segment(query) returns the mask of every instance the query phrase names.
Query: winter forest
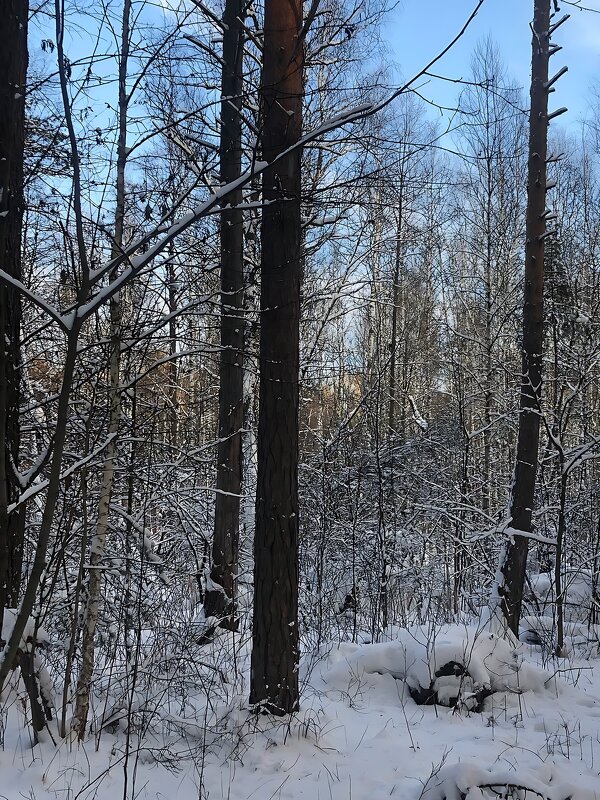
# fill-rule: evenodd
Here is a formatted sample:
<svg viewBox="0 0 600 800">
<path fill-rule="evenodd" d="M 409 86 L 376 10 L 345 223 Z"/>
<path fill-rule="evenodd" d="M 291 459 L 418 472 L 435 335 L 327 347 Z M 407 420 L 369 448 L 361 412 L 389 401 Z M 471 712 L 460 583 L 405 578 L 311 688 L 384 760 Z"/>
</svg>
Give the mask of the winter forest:
<svg viewBox="0 0 600 800">
<path fill-rule="evenodd" d="M 459 76 L 446 69 L 445 57 L 460 50 L 490 4 L 505 14 L 499 0 L 474 0 L 437 51 L 425 37 L 413 41 L 421 62 L 416 74 L 401 74 L 383 41 L 395 0 L 98 0 L 0 0 L 0 414 L 0 798 L 7 800 L 216 800 L 600 800 L 600 84 L 584 86 L 585 120 L 569 113 L 560 86 L 574 52 L 560 45 L 575 16 L 600 25 L 597 0 L 528 0 L 530 85 L 519 85 L 494 37 L 484 30 Z M 427 93 L 432 82 L 445 82 L 450 103 L 442 104 Z M 435 15 L 438 2 L 423 2 L 423 14 Z"/>
</svg>

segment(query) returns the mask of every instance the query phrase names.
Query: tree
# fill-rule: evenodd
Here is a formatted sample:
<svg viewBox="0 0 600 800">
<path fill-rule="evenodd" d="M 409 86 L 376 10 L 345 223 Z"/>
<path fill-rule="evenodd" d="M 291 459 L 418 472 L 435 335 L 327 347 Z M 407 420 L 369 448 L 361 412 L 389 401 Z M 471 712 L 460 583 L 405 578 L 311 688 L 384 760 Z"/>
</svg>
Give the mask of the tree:
<svg viewBox="0 0 600 800">
<path fill-rule="evenodd" d="M 548 75 L 551 33 L 563 20 L 551 25 L 551 0 L 535 0 L 532 33 L 532 62 L 526 227 L 523 323 L 522 332 L 522 363 L 519 423 L 514 477 L 510 501 L 510 527 L 505 532 L 510 538 L 501 554 L 500 565 L 500 578 L 497 589 L 503 615 L 510 630 L 518 635 L 528 549 L 528 535 L 532 530 L 532 512 L 534 507 L 540 431 L 544 302 L 544 246 L 546 235 L 547 154 L 549 120 L 566 109 L 548 115 L 548 100 L 550 87 L 567 68 L 562 69 L 549 82 Z"/>
<path fill-rule="evenodd" d="M 108 404 L 110 416 L 108 430 L 109 442 L 105 450 L 95 532 L 91 544 L 89 579 L 83 624 L 82 665 L 77 685 L 74 727 L 79 739 L 84 740 L 90 699 L 90 688 L 94 665 L 94 644 L 103 576 L 102 564 L 105 557 L 110 505 L 113 490 L 121 414 L 121 389 L 120 385 L 122 304 L 120 292 L 109 300 L 110 316 L 109 396 Z M 130 0 L 124 0 L 122 13 L 121 44 L 119 64 L 117 161 L 116 166 L 116 198 L 112 257 L 116 259 L 123 250 L 124 236 L 126 188 L 125 175 L 127 160 L 127 131 L 129 95 L 127 91 L 131 4 Z M 111 279 L 117 278 L 116 268 L 110 275 Z"/>
<path fill-rule="evenodd" d="M 323 209 L 354 213 L 354 203 L 343 185 L 354 184 L 355 197 L 360 197 L 362 135 L 339 127 L 375 113 L 386 104 L 365 94 L 365 102 L 330 117 L 324 72 L 315 73 L 314 96 L 325 100 L 307 137 L 300 139 L 304 36 L 318 9 L 314 4 L 304 25 L 300 8 L 274 4 L 268 12 L 263 92 L 263 160 L 248 160 L 248 171 L 220 186 L 218 101 L 213 96 L 214 82 L 200 79 L 199 102 L 179 102 L 181 83 L 168 80 L 156 114 L 134 114 L 127 100 L 146 82 L 150 64 L 158 65 L 162 45 L 138 48 L 134 34 L 129 59 L 119 36 L 107 62 L 119 63 L 119 82 L 95 76 L 99 54 L 71 61 L 65 49 L 67 10 L 56 2 L 56 43 L 46 39 L 43 49 L 59 58 L 47 82 L 50 105 L 53 85 L 63 106 L 56 124 L 61 136 L 47 138 L 58 162 L 45 199 L 29 211 L 36 220 L 26 237 L 29 245 L 42 230 L 43 245 L 36 241 L 22 283 L 2 269 L 0 278 L 24 296 L 25 341 L 24 400 L 26 465 L 13 506 L 28 517 L 26 587 L 0 673 L 3 683 L 34 608 L 70 637 L 65 672 L 63 727 L 71 697 L 71 677 L 81 665 L 76 726 L 82 736 L 86 726 L 84 706 L 103 662 L 120 671 L 116 682 L 133 703 L 142 630 L 157 623 L 157 607 L 198 588 L 193 577 L 167 592 L 153 585 L 146 561 L 160 569 L 160 558 L 195 564 L 195 576 L 204 572 L 212 511 L 216 411 L 213 364 L 217 360 L 214 274 L 220 257 L 216 243 L 217 219 L 238 219 L 240 189 L 255 187 L 265 173 L 263 244 L 261 473 L 258 501 L 256 643 L 253 692 L 258 704 L 281 713 L 297 707 L 297 560 L 298 342 L 299 288 L 307 251 L 326 241 L 332 216 Z M 327 326 L 316 312 L 316 338 L 332 335 L 343 386 L 334 391 L 337 425 L 354 416 L 358 383 L 344 353 L 353 347 L 351 327 L 338 326 L 338 310 L 351 305 L 333 279 L 325 299 L 316 280 L 318 301 L 327 303 Z M 357 40 L 355 23 L 342 24 L 336 1 L 317 14 L 322 42 L 315 41 L 314 64 L 328 72 L 331 60 L 324 49 Z M 300 150 L 312 140 L 316 179 L 306 244 L 300 231 Z M 355 246 L 343 246 L 350 260 L 333 274 L 361 276 L 368 243 L 357 236 Z M 91 39 L 120 30 L 111 8 L 92 13 Z M 148 141 L 162 135 L 184 154 L 172 172 L 163 151 L 150 151 Z M 184 45 L 173 47 L 173 74 L 191 75 Z M 136 32 L 155 30 L 152 5 L 134 22 Z M 260 61 L 261 39 L 249 29 L 256 50 L 248 49 L 248 69 Z M 336 224 L 338 242 L 365 219 Z M 254 106 L 248 104 L 244 125 L 255 135 Z M 376 409 L 389 378 L 381 364 Z M 109 82 L 120 89 L 118 102 L 105 103 Z M 343 201 L 329 199 L 332 163 L 336 190 Z M 240 319 L 227 302 L 222 323 Z M 323 244 L 324 264 L 337 249 Z M 348 11 L 366 25 L 358 4 Z M 226 566 L 233 584 L 236 568 L 231 560 Z M 151 605 L 156 610 L 152 622 L 143 616 Z M 345 458 L 354 459 L 349 436 Z M 123 128 L 127 117 L 129 127 L 127 148 Z M 88 582 L 83 579 L 94 569 L 99 574 Z M 384 457 L 379 482 L 386 479 Z M 51 602 L 61 592 L 65 603 Z M 178 36 L 171 28 L 165 40 Z"/>
<path fill-rule="evenodd" d="M 25 200 L 24 191 L 25 105 L 28 52 L 27 48 L 29 7 L 27 0 L 6 0 L 0 7 L 3 23 L 0 35 L 0 185 L 0 268 L 17 281 L 22 279 L 22 234 Z M 11 625 L 4 626 L 5 609 L 17 607 L 21 588 L 25 522 L 24 508 L 9 510 L 21 491 L 18 476 L 20 438 L 21 366 L 20 330 L 22 318 L 20 295 L 14 286 L 2 284 L 0 288 L 0 330 L 3 340 L 0 350 L 0 647 L 7 645 L 1 634 L 9 638 Z M 31 704 L 32 725 L 36 742 L 38 731 L 43 729 L 46 719 L 35 674 L 35 641 L 30 648 L 20 648 L 18 663 Z M 17 662 L 13 654 L 6 662 L 13 667 Z"/>
<path fill-rule="evenodd" d="M 302 260 L 300 200 L 301 188 L 300 149 L 297 145 L 301 137 L 304 52 L 301 0 L 266 0 L 261 93 L 262 113 L 262 157 L 270 165 L 263 174 L 263 213 L 261 231 L 260 398 L 258 437 L 258 463 L 254 557 L 254 602 L 250 702 L 280 716 L 297 710 L 299 705 L 298 672 L 298 458 L 299 348 L 300 293 Z M 294 146 L 294 150 L 281 157 L 283 152 Z"/>
<path fill-rule="evenodd" d="M 24 207 L 23 180 L 26 76 L 28 61 L 27 39 L 28 23 L 28 0 L 3 0 L 0 13 L 3 20 L 0 45 L 0 175 L 0 268 L 19 281 L 22 276 L 22 227 Z M 18 290 L 3 283 L 0 287 L 0 328 L 4 342 L 0 349 L 0 632 L 5 608 L 16 606 L 20 590 L 24 527 L 25 518 L 21 510 L 8 513 L 8 507 L 16 498 L 20 491 L 17 475 L 19 447 L 20 363 L 20 345 L 21 302 Z"/>
<path fill-rule="evenodd" d="M 243 402 L 244 290 L 243 230 L 242 193 L 241 186 L 227 200 L 220 216 L 221 298 L 219 381 L 219 408 L 217 473 L 211 579 L 205 598 L 205 615 L 219 617 L 223 626 L 235 630 L 235 593 L 238 553 L 240 499 L 242 484 L 242 434 L 244 407 Z M 243 38 L 244 0 L 227 0 L 223 18 L 223 36 L 221 126 L 219 151 L 221 184 L 225 185 L 240 177 L 242 159 L 242 124 L 241 109 L 243 85 Z"/>
</svg>

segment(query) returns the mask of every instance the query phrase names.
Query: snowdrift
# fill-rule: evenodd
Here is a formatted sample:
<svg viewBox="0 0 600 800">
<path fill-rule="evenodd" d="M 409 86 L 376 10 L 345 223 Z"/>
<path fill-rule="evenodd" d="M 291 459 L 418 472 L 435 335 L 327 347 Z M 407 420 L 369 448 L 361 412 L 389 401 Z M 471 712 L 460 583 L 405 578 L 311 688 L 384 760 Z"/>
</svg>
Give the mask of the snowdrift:
<svg viewBox="0 0 600 800">
<path fill-rule="evenodd" d="M 552 690 L 556 691 L 552 674 L 523 662 L 522 651 L 496 635 L 473 626 L 448 625 L 438 629 L 421 626 L 396 630 L 396 640 L 386 643 L 366 645 L 344 644 L 329 658 L 331 666 L 325 678 L 328 683 L 340 687 L 347 682 L 350 675 L 362 672 L 369 674 L 388 674 L 405 683 L 412 698 L 417 704 L 434 704 L 476 711 L 482 710 L 485 699 L 496 692 L 544 692 L 552 682 Z"/>
</svg>

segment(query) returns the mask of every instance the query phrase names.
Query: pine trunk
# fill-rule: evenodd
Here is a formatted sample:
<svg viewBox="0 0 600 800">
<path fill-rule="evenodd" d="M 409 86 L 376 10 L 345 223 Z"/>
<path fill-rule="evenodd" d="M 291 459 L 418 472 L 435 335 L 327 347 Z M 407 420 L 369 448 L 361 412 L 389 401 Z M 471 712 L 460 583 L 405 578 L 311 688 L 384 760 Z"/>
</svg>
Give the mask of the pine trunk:
<svg viewBox="0 0 600 800">
<path fill-rule="evenodd" d="M 535 0 L 532 45 L 532 64 L 526 233 L 522 355 L 522 374 L 520 396 L 520 409 L 516 461 L 510 507 L 511 527 L 515 533 L 510 537 L 500 567 L 502 577 L 498 590 L 502 611 L 509 628 L 518 636 L 528 548 L 528 537 L 517 532 L 531 533 L 538 457 L 542 379 L 544 253 L 547 158 L 548 100 L 548 76 L 550 28 L 550 0 Z"/>
<path fill-rule="evenodd" d="M 258 464 L 255 541 L 253 639 L 250 702 L 270 712 L 283 715 L 298 710 L 298 474 L 299 324 L 301 272 L 301 226 L 300 222 L 301 152 L 299 147 L 264 172 L 262 229 L 260 360 L 260 401 L 258 435 Z M 266 0 L 265 13 L 262 88 L 263 120 L 263 157 L 268 163 L 298 141 L 301 135 L 303 80 L 303 46 L 298 35 L 302 25 L 302 0 Z"/>
</svg>

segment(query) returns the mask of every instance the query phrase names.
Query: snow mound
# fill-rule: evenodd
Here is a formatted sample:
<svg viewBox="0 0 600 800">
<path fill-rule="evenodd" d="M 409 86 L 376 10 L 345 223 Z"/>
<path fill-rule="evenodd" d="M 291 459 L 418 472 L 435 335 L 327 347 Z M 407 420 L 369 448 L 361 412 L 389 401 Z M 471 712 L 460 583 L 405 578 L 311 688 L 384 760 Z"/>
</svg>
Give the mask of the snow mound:
<svg viewBox="0 0 600 800">
<path fill-rule="evenodd" d="M 479 707 L 484 698 L 496 692 L 544 692 L 553 676 L 544 670 L 523 663 L 521 650 L 494 634 L 473 626 L 448 625 L 436 630 L 422 626 L 399 630 L 397 640 L 388 643 L 364 645 L 344 644 L 330 657 L 330 668 L 324 677 L 327 683 L 337 688 L 343 688 L 354 675 L 361 674 L 388 674 L 406 683 L 415 702 L 427 704 L 437 703 L 448 706 L 463 705 L 468 709 Z"/>
<path fill-rule="evenodd" d="M 599 794 L 588 778 L 579 775 L 565 776 L 563 764 L 560 771 L 549 766 L 542 771 L 547 774 L 539 775 L 527 769 L 486 769 L 474 764 L 465 764 L 461 763 L 442 767 L 437 774 L 430 778 L 421 796 L 423 800 L 485 800 L 486 798 L 535 796 L 544 800 L 598 800 Z"/>
<path fill-rule="evenodd" d="M 49 643 L 49 638 L 45 630 L 41 627 L 36 627 L 36 620 L 30 616 L 26 623 L 19 645 L 20 649 L 25 650 L 35 637 L 36 646 L 47 646 Z M 8 642 L 13 630 L 16 618 L 18 613 L 17 609 L 7 608 L 4 611 L 2 627 L 0 638 L 4 643 Z"/>
<path fill-rule="evenodd" d="M 593 624 L 597 617 L 597 597 L 598 591 L 596 575 L 592 571 L 581 568 L 577 570 L 567 569 L 562 574 L 563 609 L 564 617 L 567 622 L 573 622 Z M 527 594 L 526 598 L 531 608 L 535 610 L 537 616 L 554 617 L 556 605 L 556 596 L 554 574 L 547 572 L 530 574 L 530 588 Z"/>
<path fill-rule="evenodd" d="M 520 636 L 522 640 L 534 644 L 545 644 L 548 648 L 555 642 L 556 626 L 555 618 L 548 616 L 542 616 L 528 615 L 521 618 Z M 600 625 L 566 620 L 563 625 L 564 636 L 571 649 L 587 649 L 590 655 L 600 646 Z"/>
</svg>

